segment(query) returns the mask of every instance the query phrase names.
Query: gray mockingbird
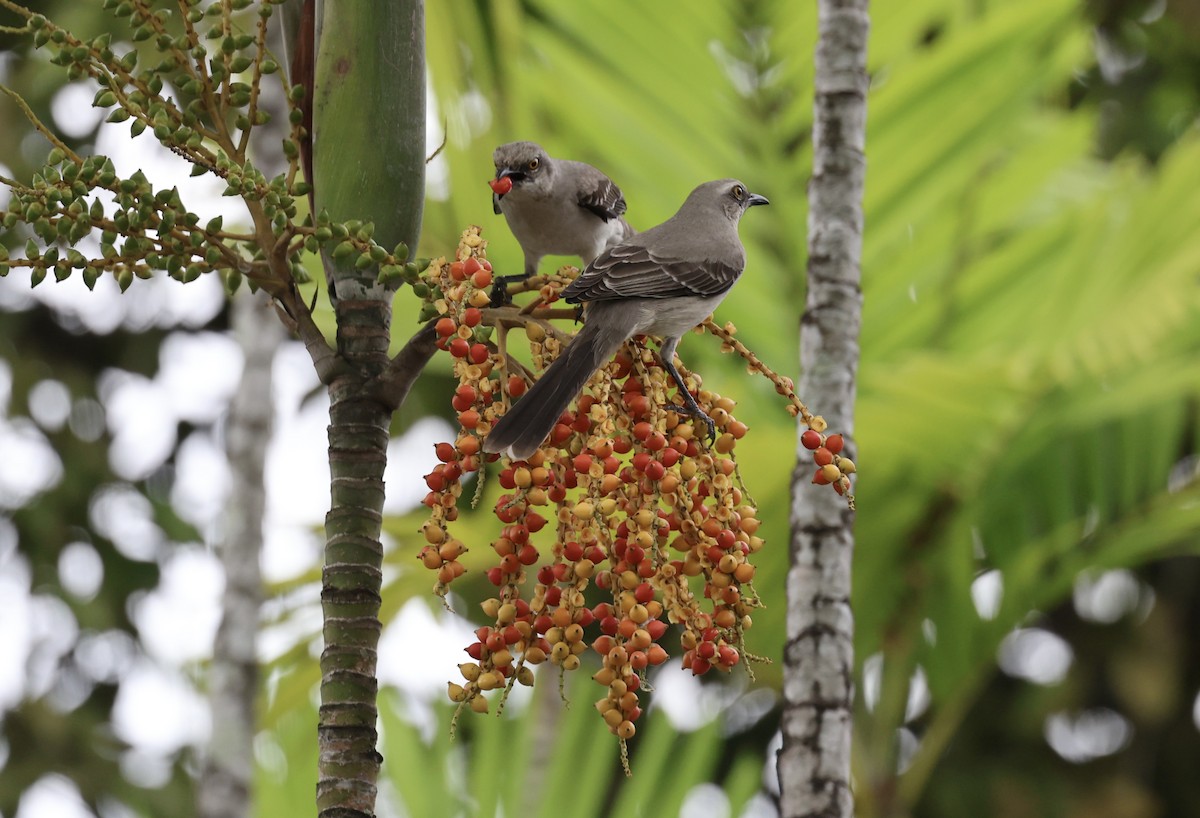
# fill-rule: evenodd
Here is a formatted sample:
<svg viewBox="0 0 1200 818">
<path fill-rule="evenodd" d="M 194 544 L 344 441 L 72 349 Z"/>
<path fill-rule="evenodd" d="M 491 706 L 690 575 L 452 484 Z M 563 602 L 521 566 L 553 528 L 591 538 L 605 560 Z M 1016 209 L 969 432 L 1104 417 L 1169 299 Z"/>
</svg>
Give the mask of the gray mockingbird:
<svg viewBox="0 0 1200 818">
<path fill-rule="evenodd" d="M 524 253 L 524 275 L 498 279 L 498 290 L 493 292 L 493 301 L 504 301 L 507 295 L 503 288 L 510 282 L 525 279 L 536 274 L 540 260 L 547 255 L 578 255 L 585 266 L 608 247 L 634 234 L 634 229 L 621 217 L 626 210 L 626 203 L 620 190 L 604 173 L 585 163 L 552 158 L 535 142 L 521 141 L 500 145 L 493 154 L 496 176 L 492 183 L 494 212 L 503 215 Z"/>
<path fill-rule="evenodd" d="M 769 204 L 765 197 L 751 193 L 738 180 L 726 179 L 705 183 L 694 189 L 676 214 L 660 225 L 631 237 L 600 254 L 562 293 L 567 301 L 585 303 L 584 327 L 520 400 L 498 421 L 482 445 L 486 452 L 506 452 L 514 459 L 526 459 L 544 442 L 557 421 L 597 369 L 613 357 L 625 341 L 638 334 L 661 336 L 660 358 L 679 388 L 685 405 L 681 409 L 705 422 L 710 440 L 716 431 L 713 421 L 698 407 L 674 364 L 675 349 L 683 333 L 697 326 L 715 309 L 742 273 L 746 256 L 738 234 L 739 219 L 748 207 Z"/>
</svg>

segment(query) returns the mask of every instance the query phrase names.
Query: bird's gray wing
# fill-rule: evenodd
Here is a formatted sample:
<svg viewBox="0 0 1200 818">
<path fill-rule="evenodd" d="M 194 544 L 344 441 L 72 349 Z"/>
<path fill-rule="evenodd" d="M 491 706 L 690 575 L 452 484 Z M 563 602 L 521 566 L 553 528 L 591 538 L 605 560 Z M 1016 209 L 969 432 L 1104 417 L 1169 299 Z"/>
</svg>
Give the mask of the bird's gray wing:
<svg viewBox="0 0 1200 818">
<path fill-rule="evenodd" d="M 622 193 L 615 183 L 598 171 L 591 169 L 594 173 L 587 174 L 580 187 L 577 199 L 579 206 L 588 210 L 606 222 L 619 217 L 626 212 L 627 207 Z"/>
<path fill-rule="evenodd" d="M 687 259 L 660 257 L 647 248 L 629 244 L 615 246 L 597 258 L 563 291 L 563 297 L 570 302 L 605 300 L 625 298 L 669 298 L 685 296 L 714 296 L 729 290 L 741 274 L 744 264 L 741 260 Z"/>
</svg>

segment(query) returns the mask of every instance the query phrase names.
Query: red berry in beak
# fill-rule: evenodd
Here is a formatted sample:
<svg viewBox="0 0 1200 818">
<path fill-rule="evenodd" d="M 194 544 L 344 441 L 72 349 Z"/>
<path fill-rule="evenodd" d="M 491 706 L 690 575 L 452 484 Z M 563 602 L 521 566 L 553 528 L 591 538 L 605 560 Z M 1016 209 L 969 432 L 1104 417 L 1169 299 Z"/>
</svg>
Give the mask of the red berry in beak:
<svg viewBox="0 0 1200 818">
<path fill-rule="evenodd" d="M 511 191 L 513 184 L 511 178 L 507 177 L 503 177 L 489 181 L 489 185 L 496 194 L 502 196 Z"/>
</svg>

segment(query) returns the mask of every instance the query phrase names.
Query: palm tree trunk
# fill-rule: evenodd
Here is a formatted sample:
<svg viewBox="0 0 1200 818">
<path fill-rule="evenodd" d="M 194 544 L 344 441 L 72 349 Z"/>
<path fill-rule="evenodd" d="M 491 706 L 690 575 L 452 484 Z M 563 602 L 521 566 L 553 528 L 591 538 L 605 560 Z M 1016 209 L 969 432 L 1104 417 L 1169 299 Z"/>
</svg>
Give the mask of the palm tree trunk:
<svg viewBox="0 0 1200 818">
<path fill-rule="evenodd" d="M 341 262 L 326 254 L 326 269 L 336 291 L 338 372 L 327 382 L 330 399 L 329 451 L 332 504 L 326 519 L 326 544 L 322 594 L 325 646 L 321 659 L 321 692 L 317 802 L 321 818 L 366 818 L 374 813 L 381 757 L 376 750 L 377 655 L 382 557 L 380 538 L 389 429 L 394 407 L 379 399 L 378 382 L 388 374 L 392 290 L 377 282 L 377 265 L 356 269 L 353 258 Z M 376 3 L 363 0 L 326 0 L 320 5 L 313 105 L 313 157 L 316 207 L 337 221 L 359 218 L 375 220 L 375 240 L 388 248 L 403 240 L 415 251 L 420 228 L 424 190 L 425 142 L 424 13 L 422 0 Z M 428 360 L 417 355 L 417 371 Z"/>
<path fill-rule="evenodd" d="M 799 392 L 823 413 L 831 428 L 847 436 L 847 455 L 853 459 L 853 410 L 861 316 L 860 272 L 867 76 L 866 51 L 869 21 L 867 0 L 818 0 L 819 36 L 816 53 L 813 175 L 809 190 L 809 216 L 807 301 L 800 332 L 802 375 Z M 778 758 L 782 816 L 844 818 L 853 815 L 854 801 L 850 786 L 850 757 L 853 697 L 853 620 L 850 608 L 851 562 L 853 548 L 852 515 L 841 498 L 825 486 L 811 485 L 811 455 L 804 449 L 794 475 L 790 567 L 787 580 L 788 604 L 784 681 L 783 745 Z"/>
</svg>

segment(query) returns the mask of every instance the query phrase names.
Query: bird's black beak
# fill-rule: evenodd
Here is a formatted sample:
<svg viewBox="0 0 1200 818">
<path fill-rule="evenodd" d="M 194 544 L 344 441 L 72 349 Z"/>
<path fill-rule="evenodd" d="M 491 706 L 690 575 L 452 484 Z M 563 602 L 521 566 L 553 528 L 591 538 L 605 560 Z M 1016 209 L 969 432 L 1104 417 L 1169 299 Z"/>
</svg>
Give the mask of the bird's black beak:
<svg viewBox="0 0 1200 818">
<path fill-rule="evenodd" d="M 750 193 L 747 202 L 747 207 L 751 207 L 759 205 L 769 205 L 769 200 L 765 197 L 758 194 Z"/>
<path fill-rule="evenodd" d="M 506 178 L 511 178 L 514 184 L 521 182 L 527 178 L 526 174 L 522 171 L 505 168 L 497 172 L 496 177 L 497 179 Z"/>
</svg>

